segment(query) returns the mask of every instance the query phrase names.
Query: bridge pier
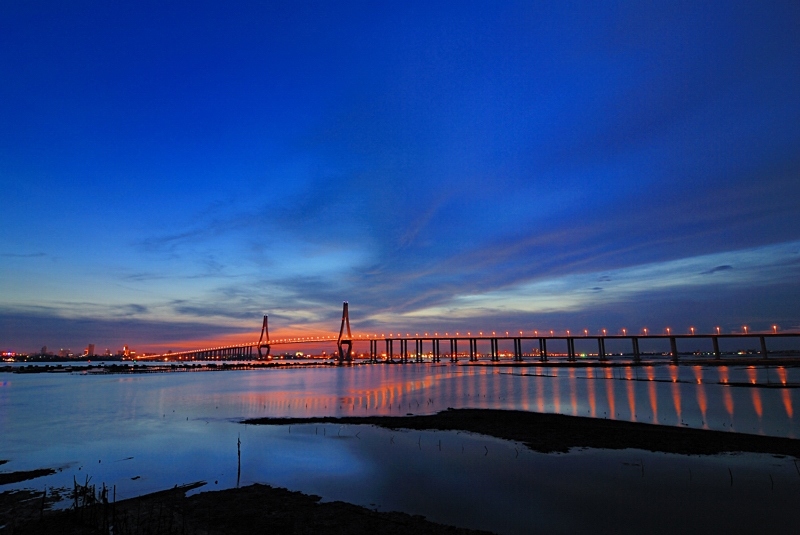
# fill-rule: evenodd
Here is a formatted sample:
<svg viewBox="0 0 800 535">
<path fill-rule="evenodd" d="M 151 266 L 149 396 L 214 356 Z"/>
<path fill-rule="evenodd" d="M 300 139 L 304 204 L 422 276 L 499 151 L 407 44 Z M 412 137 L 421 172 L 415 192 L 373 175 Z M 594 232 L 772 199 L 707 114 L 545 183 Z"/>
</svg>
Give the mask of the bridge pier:
<svg viewBox="0 0 800 535">
<path fill-rule="evenodd" d="M 640 354 L 639 345 L 639 341 L 637 337 L 633 337 L 631 338 L 632 342 L 632 345 L 634 361 L 635 363 L 639 363 L 641 361 Z"/>
<path fill-rule="evenodd" d="M 457 339 L 450 339 L 450 362 L 457 362 L 458 358 Z"/>
<path fill-rule="evenodd" d="M 493 363 L 499 361 L 498 338 L 490 338 L 490 345 L 491 348 L 490 353 L 490 359 Z"/>
<path fill-rule="evenodd" d="M 415 362 L 419 363 L 423 362 L 423 357 L 422 340 L 420 339 L 415 339 Z"/>
<path fill-rule="evenodd" d="M 715 360 L 719 360 L 721 357 L 721 353 L 720 351 L 718 337 L 714 336 L 712 338 L 714 357 Z"/>
<path fill-rule="evenodd" d="M 522 343 L 520 338 L 514 338 L 514 361 L 518 362 L 522 362 L 523 358 L 522 357 Z"/>
<path fill-rule="evenodd" d="M 546 339 L 544 338 L 539 338 L 540 357 L 540 361 L 543 362 L 547 362 L 548 358 L 547 354 L 547 350 Z"/>
<path fill-rule="evenodd" d="M 677 347 L 676 338 L 674 337 L 670 337 L 671 359 L 672 357 L 673 362 L 677 363 L 679 359 Z"/>
<path fill-rule="evenodd" d="M 574 346 L 574 338 L 568 337 L 567 340 L 567 345 L 568 361 L 572 362 L 576 360 L 576 358 Z"/>
<path fill-rule="evenodd" d="M 440 362 L 440 343 L 439 339 L 432 339 L 432 362 Z"/>
<path fill-rule="evenodd" d="M 477 362 L 477 340 L 473 338 L 469 338 L 469 362 Z"/>
<path fill-rule="evenodd" d="M 408 363 L 408 343 L 407 339 L 401 339 L 400 342 L 400 346 L 401 362 L 404 363 Z"/>
<path fill-rule="evenodd" d="M 761 356 L 765 359 L 769 358 L 768 357 L 768 352 L 766 344 L 765 337 L 764 336 L 760 336 Z"/>
<path fill-rule="evenodd" d="M 599 336 L 598 341 L 598 357 L 600 361 L 605 361 L 607 360 L 605 347 L 605 338 Z"/>
</svg>

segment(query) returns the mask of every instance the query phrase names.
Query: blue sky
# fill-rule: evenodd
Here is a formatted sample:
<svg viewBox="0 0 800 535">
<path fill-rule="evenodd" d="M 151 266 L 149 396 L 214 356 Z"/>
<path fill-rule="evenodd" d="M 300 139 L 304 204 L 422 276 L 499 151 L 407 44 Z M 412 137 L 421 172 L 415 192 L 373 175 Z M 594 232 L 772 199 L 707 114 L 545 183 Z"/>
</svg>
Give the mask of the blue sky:
<svg viewBox="0 0 800 535">
<path fill-rule="evenodd" d="M 217 2 L 6 2 L 0 4 L 0 127 L 0 346 L 16 351 L 83 346 L 173 349 L 256 335 L 264 312 L 277 333 L 317 333 L 337 330 L 342 300 L 348 300 L 356 331 L 575 329 L 685 329 L 800 328 L 800 31 L 800 5 L 795 2 L 284 2 L 221 4 Z"/>
</svg>

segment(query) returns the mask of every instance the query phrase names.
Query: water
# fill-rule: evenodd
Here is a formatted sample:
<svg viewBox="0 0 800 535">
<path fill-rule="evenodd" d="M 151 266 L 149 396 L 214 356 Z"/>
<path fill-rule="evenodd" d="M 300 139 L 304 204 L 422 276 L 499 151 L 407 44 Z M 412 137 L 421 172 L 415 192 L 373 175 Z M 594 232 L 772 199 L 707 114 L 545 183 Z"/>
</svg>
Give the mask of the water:
<svg viewBox="0 0 800 535">
<path fill-rule="evenodd" d="M 795 437 L 798 429 L 795 389 L 778 387 L 800 383 L 800 369 L 735 367 L 505 368 L 405 364 L 401 365 L 122 375 L 100 374 L 0 374 L 0 459 L 8 459 L 4 472 L 54 466 L 60 473 L 0 489 L 71 487 L 73 478 L 116 486 L 118 499 L 198 480 L 209 482 L 201 490 L 235 487 L 237 478 L 237 439 L 242 441 L 241 483 L 262 482 L 383 510 L 401 510 L 442 522 L 504 533 L 528 533 L 532 526 L 554 532 L 688 529 L 754 526 L 788 532 L 782 520 L 800 495 L 800 474 L 792 459 L 750 454 L 707 457 L 670 455 L 633 450 L 607 451 L 587 449 L 560 455 L 535 453 L 511 442 L 457 432 L 403 432 L 353 425 L 245 426 L 237 422 L 252 417 L 431 414 L 450 407 L 503 408 Z"/>
</svg>

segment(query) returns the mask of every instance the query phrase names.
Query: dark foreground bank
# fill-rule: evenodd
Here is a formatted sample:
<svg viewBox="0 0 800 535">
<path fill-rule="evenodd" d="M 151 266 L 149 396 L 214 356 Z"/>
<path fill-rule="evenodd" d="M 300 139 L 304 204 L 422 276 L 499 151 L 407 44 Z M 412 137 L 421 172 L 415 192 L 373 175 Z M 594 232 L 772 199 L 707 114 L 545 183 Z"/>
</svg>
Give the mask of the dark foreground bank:
<svg viewBox="0 0 800 535">
<path fill-rule="evenodd" d="M 369 417 L 265 418 L 245 420 L 244 424 L 265 425 L 292 425 L 308 423 L 325 423 L 373 425 L 391 429 L 436 430 L 468 431 L 522 443 L 533 450 L 546 453 L 568 451 L 572 448 L 591 448 L 616 449 L 633 448 L 656 452 L 708 455 L 729 452 L 742 452 L 763 453 L 800 457 L 800 440 L 747 434 L 592 418 L 516 411 L 481 409 L 450 409 L 433 415 Z"/>
<path fill-rule="evenodd" d="M 11 493 L 0 494 L 0 506 L 6 514 L 0 519 L 5 525 L 0 532 L 11 534 L 118 534 L 122 535 L 167 534 L 197 535 L 236 534 L 369 534 L 461 535 L 487 533 L 442 525 L 427 521 L 424 517 L 395 512 L 378 512 L 343 502 L 320 503 L 319 497 L 258 484 L 236 489 L 200 493 L 186 498 L 186 492 L 203 485 L 198 483 L 113 503 L 99 502 L 64 511 L 53 512 L 42 509 L 41 493 L 25 493 L 16 496 L 17 504 L 10 504 Z M 11 507 L 16 507 L 16 517 L 10 518 L 8 514 Z"/>
</svg>

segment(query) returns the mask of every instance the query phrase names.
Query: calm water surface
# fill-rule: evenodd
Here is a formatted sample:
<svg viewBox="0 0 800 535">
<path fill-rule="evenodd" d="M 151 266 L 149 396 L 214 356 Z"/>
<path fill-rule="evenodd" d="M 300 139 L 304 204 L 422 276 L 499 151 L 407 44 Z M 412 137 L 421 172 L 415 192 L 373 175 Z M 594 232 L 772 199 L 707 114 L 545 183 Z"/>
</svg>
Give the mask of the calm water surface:
<svg viewBox="0 0 800 535">
<path fill-rule="evenodd" d="M 235 487 L 237 479 L 237 439 L 241 440 L 241 484 L 261 482 L 384 510 L 401 510 L 442 522 L 504 533 L 529 533 L 535 526 L 548 532 L 673 530 L 767 528 L 777 532 L 792 532 L 789 511 L 800 500 L 800 472 L 793 459 L 747 454 L 706 457 L 659 454 L 634 450 L 575 450 L 567 454 L 538 454 L 511 442 L 456 432 L 400 432 L 353 425 L 245 426 L 237 422 L 250 417 L 431 414 L 450 407 L 506 408 L 793 437 L 797 436 L 798 418 L 795 408 L 800 370 L 791 368 L 657 366 L 608 368 L 498 368 L 421 364 L 122 375 L 98 374 L 0 374 L 0 459 L 8 459 L 4 472 L 54 466 L 60 473 L 0 489 L 70 487 L 74 478 L 116 486 L 118 499 L 198 480 L 209 482 L 202 490 Z"/>
</svg>

